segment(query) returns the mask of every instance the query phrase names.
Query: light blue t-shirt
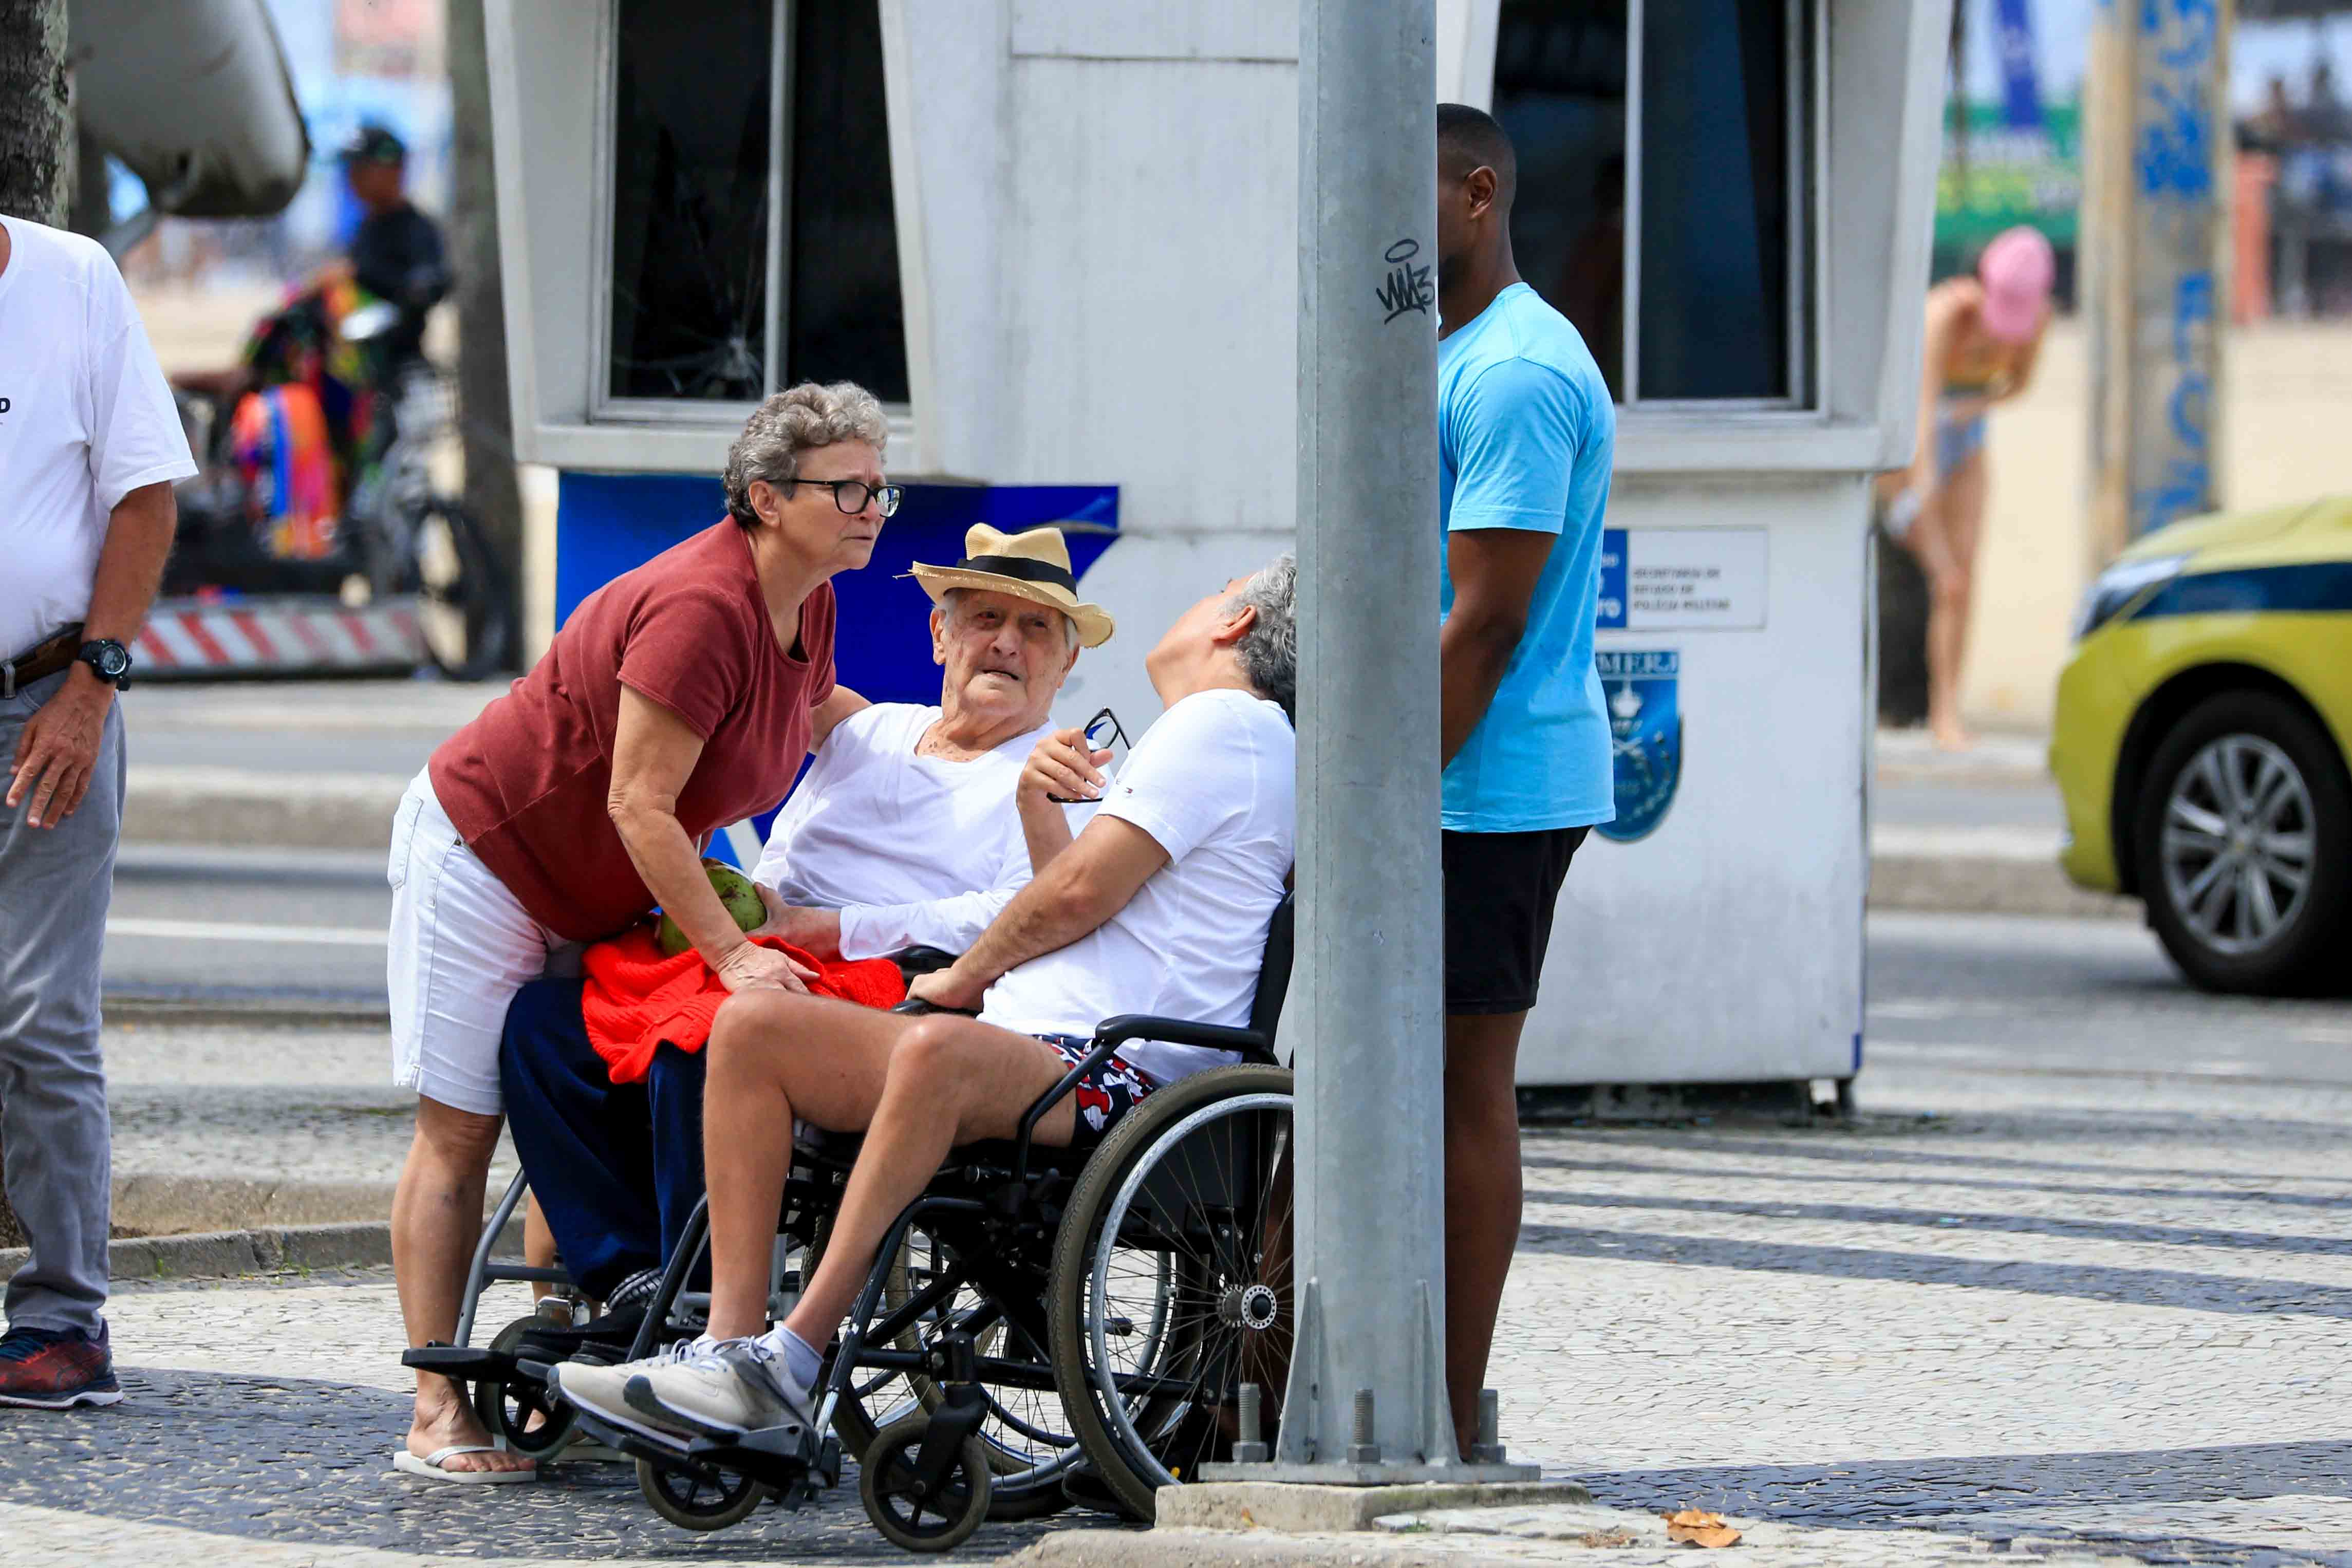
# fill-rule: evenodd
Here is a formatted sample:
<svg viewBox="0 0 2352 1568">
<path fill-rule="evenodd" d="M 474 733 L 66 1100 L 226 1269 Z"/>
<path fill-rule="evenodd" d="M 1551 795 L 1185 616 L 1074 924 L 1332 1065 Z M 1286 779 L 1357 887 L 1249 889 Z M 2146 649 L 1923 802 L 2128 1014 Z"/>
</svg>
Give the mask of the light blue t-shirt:
<svg viewBox="0 0 2352 1568">
<path fill-rule="evenodd" d="M 1525 283 L 1516 283 L 1439 344 L 1440 508 L 1446 531 L 1505 528 L 1558 534 L 1534 592 L 1528 624 L 1488 710 L 1443 774 L 1443 826 L 1454 831 L 1517 833 L 1609 822 L 1614 814 L 1611 734 L 1593 655 L 1601 546 L 1613 458 L 1614 409 L 1607 386 L 1576 328 Z M 1454 585 L 1442 566 L 1442 613 L 1451 615 Z"/>
</svg>

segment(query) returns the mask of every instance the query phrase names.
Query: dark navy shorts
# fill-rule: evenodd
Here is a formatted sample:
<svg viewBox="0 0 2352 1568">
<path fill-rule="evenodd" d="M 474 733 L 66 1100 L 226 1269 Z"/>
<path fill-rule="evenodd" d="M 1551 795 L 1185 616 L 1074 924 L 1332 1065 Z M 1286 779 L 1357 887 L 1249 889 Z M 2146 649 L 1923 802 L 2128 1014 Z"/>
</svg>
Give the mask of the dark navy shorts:
<svg viewBox="0 0 2352 1568">
<path fill-rule="evenodd" d="M 1082 1152 L 1092 1152 L 1125 1115 L 1151 1093 L 1155 1086 L 1148 1075 L 1115 1052 L 1098 1067 L 1082 1077 L 1070 1093 L 1076 1101 L 1076 1117 L 1069 1147 Z M 1043 1035 L 1035 1037 L 1059 1052 L 1068 1068 L 1076 1067 L 1088 1057 L 1094 1042 L 1086 1037 L 1064 1035 Z"/>
</svg>

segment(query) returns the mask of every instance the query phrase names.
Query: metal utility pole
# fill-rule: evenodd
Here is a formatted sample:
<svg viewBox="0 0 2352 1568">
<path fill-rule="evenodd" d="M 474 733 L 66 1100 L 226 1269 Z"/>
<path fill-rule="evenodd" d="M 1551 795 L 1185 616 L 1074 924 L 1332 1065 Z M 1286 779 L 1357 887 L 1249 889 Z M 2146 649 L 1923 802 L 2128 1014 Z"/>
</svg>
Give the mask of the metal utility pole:
<svg viewBox="0 0 2352 1568">
<path fill-rule="evenodd" d="M 1434 47 L 1433 0 L 1303 0 L 1300 68 L 1298 939 L 1291 1016 L 1297 1027 L 1295 1351 L 1274 1461 L 1208 1468 L 1211 1479 L 1370 1482 L 1438 1479 L 1530 1479 L 1535 1470 L 1458 1462 L 1443 1367 L 1443 1123 L 1439 750 Z"/>
<path fill-rule="evenodd" d="M 2104 5 L 2096 9 L 2087 83 L 2083 309 L 2089 321 L 2091 568 L 2095 571 L 2139 534 L 2218 505 L 2224 315 L 2228 308 L 2229 205 L 2232 145 L 2227 96 L 2227 62 L 2233 0 L 2170 0 L 2165 5 Z"/>
</svg>

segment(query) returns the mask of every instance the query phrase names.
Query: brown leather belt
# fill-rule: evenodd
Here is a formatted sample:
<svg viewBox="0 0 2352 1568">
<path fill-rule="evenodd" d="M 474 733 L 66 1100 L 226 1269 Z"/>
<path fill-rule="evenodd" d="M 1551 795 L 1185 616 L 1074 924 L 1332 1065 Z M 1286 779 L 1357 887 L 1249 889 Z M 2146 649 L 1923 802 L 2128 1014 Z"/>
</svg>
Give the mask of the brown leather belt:
<svg viewBox="0 0 2352 1568">
<path fill-rule="evenodd" d="M 0 664 L 0 700 L 12 700 L 19 687 L 68 669 L 74 664 L 82 639 L 83 625 L 79 623 L 69 626 L 52 637 Z"/>
</svg>

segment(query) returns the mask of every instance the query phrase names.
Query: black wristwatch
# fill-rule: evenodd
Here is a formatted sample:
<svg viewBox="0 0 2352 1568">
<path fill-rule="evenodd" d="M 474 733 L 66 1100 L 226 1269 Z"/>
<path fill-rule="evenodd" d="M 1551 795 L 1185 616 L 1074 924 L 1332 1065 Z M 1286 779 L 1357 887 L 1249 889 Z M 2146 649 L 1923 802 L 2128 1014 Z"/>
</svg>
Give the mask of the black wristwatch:
<svg viewBox="0 0 2352 1568">
<path fill-rule="evenodd" d="M 127 690 L 130 686 L 129 672 L 132 664 L 131 655 L 125 646 L 114 639 L 97 639 L 81 644 L 76 653 L 76 660 L 89 665 L 100 680 L 112 684 L 119 690 Z"/>
</svg>

